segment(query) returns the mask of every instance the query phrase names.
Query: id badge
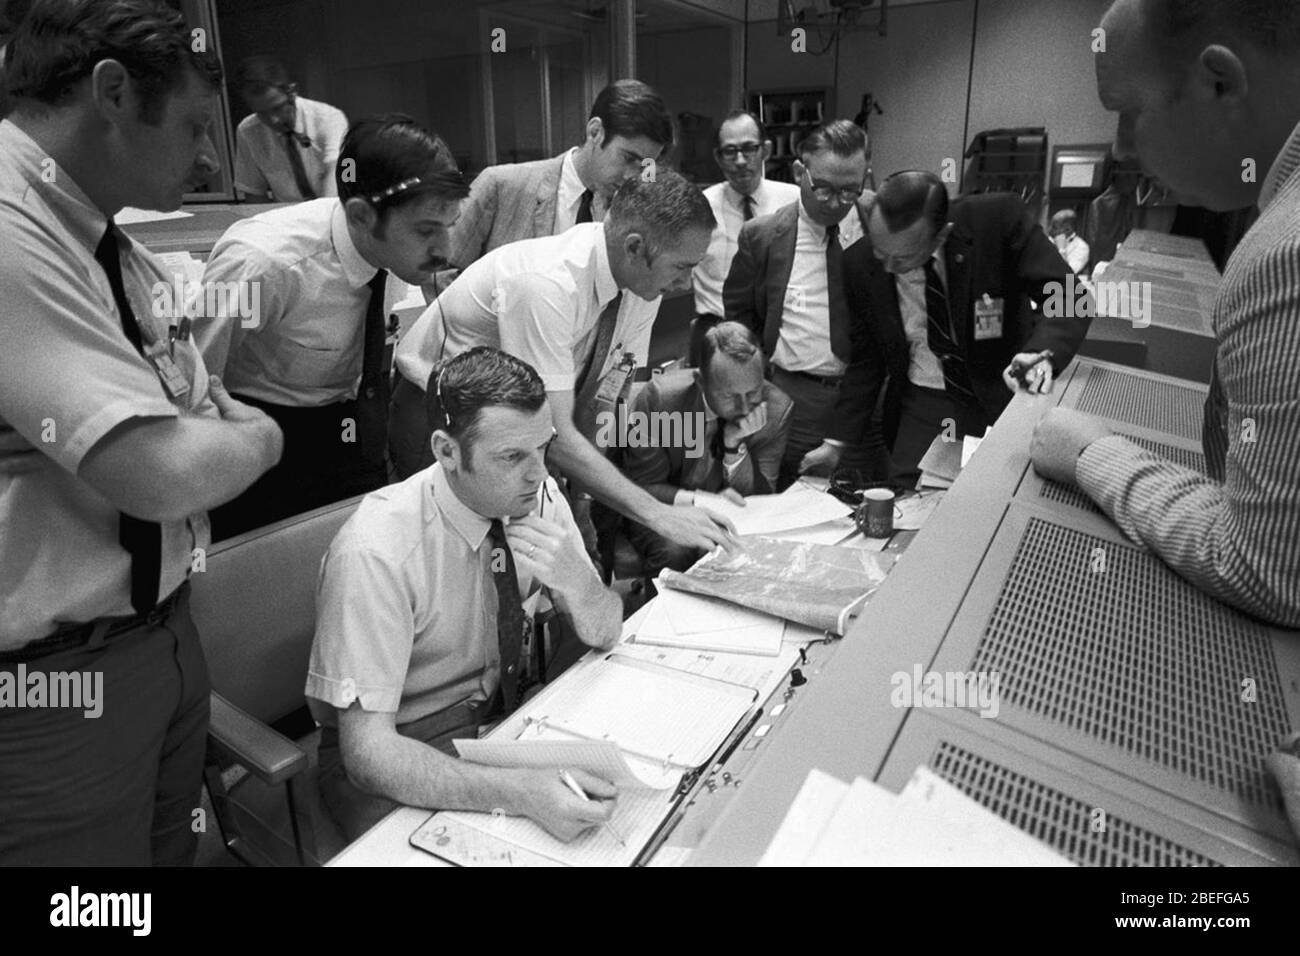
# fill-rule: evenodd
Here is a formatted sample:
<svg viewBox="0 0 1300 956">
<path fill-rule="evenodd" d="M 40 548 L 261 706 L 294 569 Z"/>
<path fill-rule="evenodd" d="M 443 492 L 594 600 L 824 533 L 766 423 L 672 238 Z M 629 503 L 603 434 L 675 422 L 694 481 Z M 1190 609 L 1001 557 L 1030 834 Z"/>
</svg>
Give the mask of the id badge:
<svg viewBox="0 0 1300 956">
<path fill-rule="evenodd" d="M 612 406 L 619 398 L 623 391 L 623 387 L 630 374 L 627 368 L 620 363 L 612 366 L 605 374 L 600 383 L 595 398 L 597 404 L 607 404 Z"/>
<path fill-rule="evenodd" d="M 145 350 L 146 357 L 155 370 L 165 390 L 173 401 L 183 404 L 190 391 L 189 381 L 184 373 L 178 366 L 170 354 L 167 343 L 160 340 L 152 343 Z"/>
<path fill-rule="evenodd" d="M 985 294 L 974 303 L 974 341 L 985 341 L 1003 338 L 1004 298 L 993 298 Z"/>
</svg>

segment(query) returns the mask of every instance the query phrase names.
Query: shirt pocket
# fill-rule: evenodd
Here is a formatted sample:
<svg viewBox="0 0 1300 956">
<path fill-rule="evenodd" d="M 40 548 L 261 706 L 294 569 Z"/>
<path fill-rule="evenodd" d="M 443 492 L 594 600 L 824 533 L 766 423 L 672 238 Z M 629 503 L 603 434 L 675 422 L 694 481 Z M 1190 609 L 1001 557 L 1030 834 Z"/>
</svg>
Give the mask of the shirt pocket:
<svg viewBox="0 0 1300 956">
<path fill-rule="evenodd" d="M 360 355 L 356 350 L 343 348 L 327 348 L 304 345 L 293 341 L 284 341 L 277 350 L 275 366 L 279 381 L 288 387 L 307 388 L 334 388 L 347 389 L 352 387 L 360 374 Z"/>
</svg>

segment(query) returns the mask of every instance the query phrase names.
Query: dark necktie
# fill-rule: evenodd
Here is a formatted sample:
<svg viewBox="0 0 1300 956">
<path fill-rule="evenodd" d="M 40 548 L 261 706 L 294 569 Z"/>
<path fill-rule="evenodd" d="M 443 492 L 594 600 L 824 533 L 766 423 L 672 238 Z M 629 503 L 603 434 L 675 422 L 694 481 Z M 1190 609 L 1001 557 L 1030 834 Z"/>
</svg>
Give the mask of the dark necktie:
<svg viewBox="0 0 1300 956">
<path fill-rule="evenodd" d="M 386 337 L 386 319 L 384 313 L 384 306 L 387 271 L 380 269 L 368 284 L 371 291 L 365 318 L 361 386 L 361 394 L 368 398 L 374 394 L 368 390 L 386 387 L 388 377 L 383 374 L 383 360 Z"/>
<path fill-rule="evenodd" d="M 742 196 L 742 219 L 746 222 L 754 218 L 755 212 L 755 203 L 753 197 L 749 195 Z"/>
<path fill-rule="evenodd" d="M 576 223 L 589 223 L 593 221 L 592 209 L 593 195 L 593 190 L 587 189 L 582 192 L 576 218 Z"/>
<path fill-rule="evenodd" d="M 285 131 L 283 139 L 284 147 L 288 156 L 297 188 L 303 201 L 317 198 L 316 193 L 307 175 L 302 158 L 296 135 L 293 131 Z"/>
<path fill-rule="evenodd" d="M 844 362 L 849 362 L 851 355 L 849 328 L 849 310 L 844 289 L 843 274 L 843 250 L 838 240 L 839 226 L 835 224 L 827 227 L 826 265 L 830 343 L 833 354 Z"/>
<path fill-rule="evenodd" d="M 939 361 L 947 390 L 951 397 L 967 405 L 977 403 L 964 356 L 955 338 L 950 308 L 945 287 L 937 271 L 933 256 L 924 265 L 926 282 L 927 336 L 929 348 Z"/>
<path fill-rule="evenodd" d="M 575 385 L 575 422 L 580 433 L 590 440 L 594 439 L 596 427 L 595 416 L 595 399 L 601 379 L 601 371 L 612 346 L 622 295 L 621 289 L 603 310 L 597 322 L 595 337 L 595 346 L 589 357 L 582 373 Z"/>
<path fill-rule="evenodd" d="M 492 519 L 488 534 L 493 546 L 491 566 L 494 584 L 498 598 L 497 625 L 500 660 L 500 684 L 504 706 L 507 714 L 519 704 L 519 661 L 526 624 L 513 555 L 506 538 L 504 527 L 500 519 Z M 504 558 L 504 562 L 495 560 L 498 549 Z"/>
<path fill-rule="evenodd" d="M 119 544 L 130 554 L 132 562 L 131 581 L 131 604 L 136 613 L 145 614 L 157 604 L 161 566 L 161 524 L 120 513 L 119 518 Z M 95 252 L 95 258 L 106 273 L 125 335 L 138 352 L 144 355 L 144 345 L 141 333 L 125 291 L 121 267 L 119 241 L 131 242 L 124 236 L 119 240 L 119 231 L 110 219 L 105 233 Z"/>
</svg>

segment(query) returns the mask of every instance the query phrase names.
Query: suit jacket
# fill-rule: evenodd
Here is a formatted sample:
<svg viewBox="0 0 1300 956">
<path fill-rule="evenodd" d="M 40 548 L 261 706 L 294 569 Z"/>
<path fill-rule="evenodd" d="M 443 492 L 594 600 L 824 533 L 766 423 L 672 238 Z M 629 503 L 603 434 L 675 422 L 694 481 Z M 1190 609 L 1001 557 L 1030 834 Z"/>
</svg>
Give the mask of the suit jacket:
<svg viewBox="0 0 1300 956">
<path fill-rule="evenodd" d="M 1016 353 L 1052 349 L 1054 371 L 1058 373 L 1071 361 L 1090 324 L 1090 317 L 1047 318 L 1030 308 L 1031 299 L 1040 305 L 1050 292 L 1049 283 L 1065 283 L 1071 269 L 1016 195 L 983 194 L 960 197 L 951 206 L 950 221 L 955 225 L 944 246 L 948 293 L 958 343 L 965 353 L 972 383 L 986 421 L 993 423 L 1012 397 L 1000 375 Z M 892 448 L 898 428 L 902 394 L 908 380 L 910 348 L 905 336 L 895 279 L 876 259 L 868 236 L 845 251 L 844 267 L 846 290 L 853 322 L 854 359 L 845 374 L 830 437 L 850 443 L 865 441 L 882 387 L 886 387 L 883 420 L 884 441 Z M 1005 300 L 1001 338 L 974 341 L 974 304 L 985 295 Z"/>
<path fill-rule="evenodd" d="M 724 285 L 723 296 L 726 319 L 738 321 L 754 330 L 769 360 L 778 342 L 786 295 L 795 253 L 800 202 L 796 201 L 768 215 L 756 217 L 743 225 L 738 238 L 738 247 Z M 867 194 L 858 203 L 857 213 L 865 218 Z"/>
<path fill-rule="evenodd" d="M 684 442 L 672 442 L 666 447 L 623 447 L 623 469 L 628 478 L 643 488 L 658 484 L 691 490 L 719 491 L 723 486 L 723 468 L 710 440 L 714 430 L 711 426 L 707 435 L 699 437 L 704 446 L 702 455 L 696 458 L 687 457 Z M 764 427 L 744 440 L 749 452 L 727 484 L 743 495 L 773 493 L 789 432 L 792 400 L 771 383 L 764 383 L 764 399 L 768 407 L 768 419 Z M 656 376 L 638 392 L 631 405 L 632 413 L 668 412 L 681 421 L 688 415 L 705 413 L 704 398 L 692 372 L 683 370 Z"/>
<path fill-rule="evenodd" d="M 461 206 L 460 216 L 451 234 L 451 262 L 462 270 L 486 253 L 498 247 L 518 240 L 552 235 L 558 191 L 564 154 L 548 159 L 518 164 L 497 165 L 485 168 L 471 184 L 470 194 Z"/>
</svg>

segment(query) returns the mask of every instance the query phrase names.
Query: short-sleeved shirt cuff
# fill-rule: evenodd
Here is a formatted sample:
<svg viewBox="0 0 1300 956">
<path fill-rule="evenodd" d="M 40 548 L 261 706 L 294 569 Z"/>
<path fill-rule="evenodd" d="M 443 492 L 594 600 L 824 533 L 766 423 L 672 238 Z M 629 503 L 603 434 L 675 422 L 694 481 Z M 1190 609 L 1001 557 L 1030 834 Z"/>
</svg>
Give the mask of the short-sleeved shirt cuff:
<svg viewBox="0 0 1300 956">
<path fill-rule="evenodd" d="M 180 410 L 160 394 L 157 398 L 144 401 L 125 399 L 109 403 L 80 424 L 66 442 L 51 443 L 50 452 L 52 458 L 71 473 L 76 473 L 84 456 L 106 435 L 121 424 L 136 418 L 174 418 L 179 416 Z"/>
<path fill-rule="evenodd" d="M 352 677 L 336 678 L 309 671 L 305 691 L 305 695 L 344 711 L 358 702 L 363 710 L 386 713 L 397 713 L 401 701 L 402 687 L 360 684 Z"/>
<path fill-rule="evenodd" d="M 576 376 L 572 374 L 548 374 L 538 373 L 547 392 L 571 392 L 575 390 Z"/>
</svg>

